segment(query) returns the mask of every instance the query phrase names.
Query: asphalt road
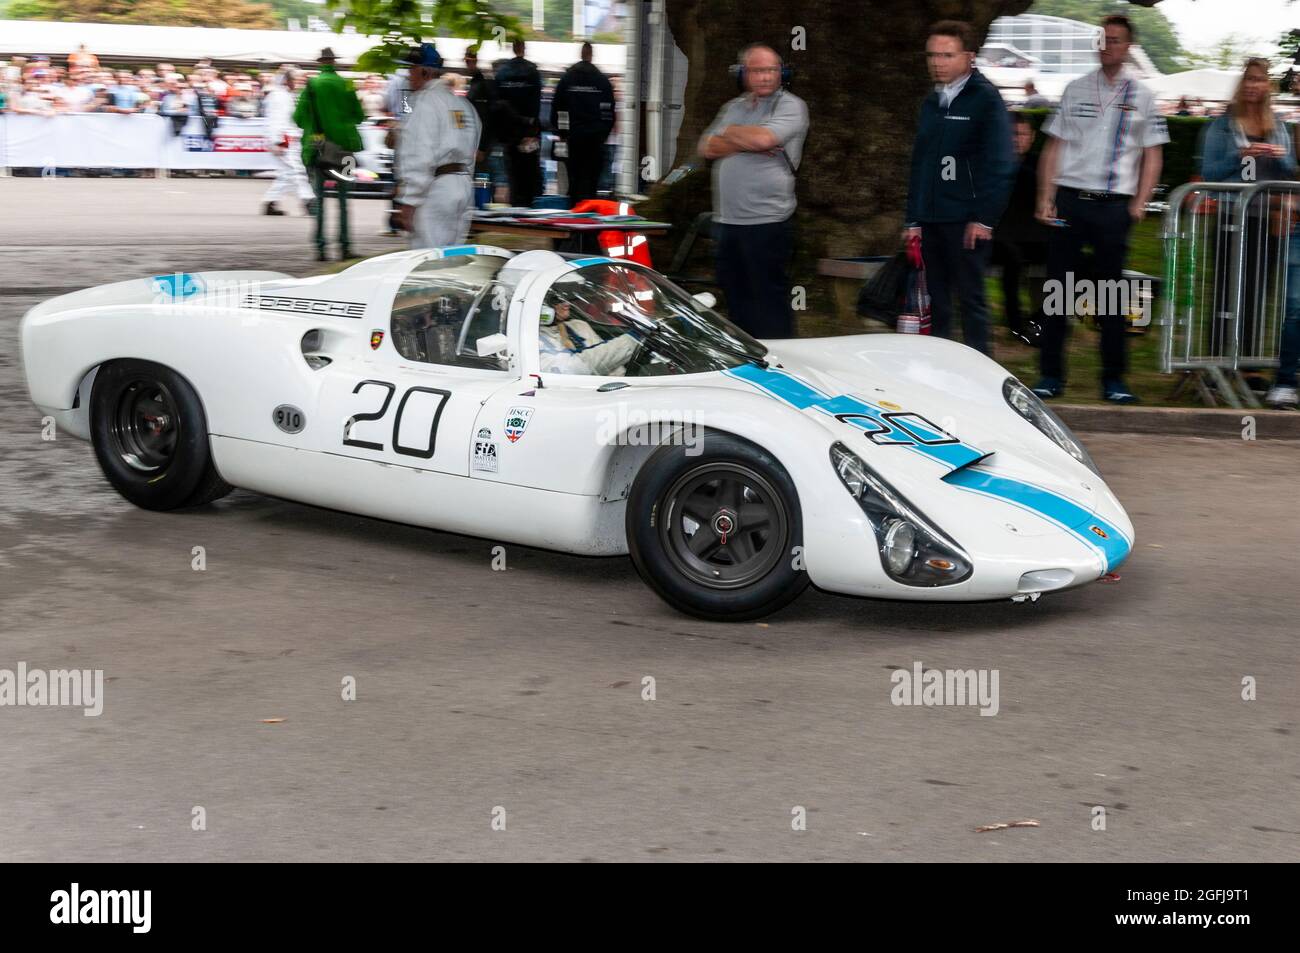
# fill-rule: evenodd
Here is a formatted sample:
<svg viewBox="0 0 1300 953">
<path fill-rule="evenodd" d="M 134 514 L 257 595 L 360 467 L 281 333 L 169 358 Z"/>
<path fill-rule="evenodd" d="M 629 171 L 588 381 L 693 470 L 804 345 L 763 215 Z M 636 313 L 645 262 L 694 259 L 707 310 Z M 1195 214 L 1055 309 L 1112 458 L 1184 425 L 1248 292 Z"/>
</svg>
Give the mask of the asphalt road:
<svg viewBox="0 0 1300 953">
<path fill-rule="evenodd" d="M 1103 434 L 1086 441 L 1137 525 L 1138 545 L 1120 578 L 1023 605 L 924 606 L 851 599 L 813 591 L 763 624 L 707 624 L 673 613 L 642 585 L 627 559 L 587 560 L 508 546 L 506 571 L 492 570 L 491 541 L 418 530 L 238 492 L 204 511 L 156 515 L 129 506 L 104 483 L 89 447 L 63 435 L 49 443 L 27 398 L 15 349 L 18 318 L 45 294 L 126 277 L 221 266 L 311 270 L 307 219 L 256 217 L 260 185 L 246 181 L 0 180 L 0 480 L 0 668 L 102 668 L 106 679 L 101 717 L 70 708 L 0 707 L 0 860 L 1021 860 L 1300 860 L 1300 670 L 1296 443 Z M 1001 704 L 992 718 L 971 707 L 900 707 L 890 703 L 894 670 L 997 669 Z M 358 244 L 371 251 L 400 246 L 379 238 L 380 204 L 356 204 Z M 1041 826 L 975 833 L 976 826 L 1025 819 Z M 1242 700 L 1243 677 L 1256 679 L 1257 700 Z M 206 570 L 192 569 L 193 546 L 205 547 Z M 1106 830 L 1093 830 L 1093 807 L 1106 807 Z M 792 830 L 795 808 L 806 808 L 806 830 Z M 643 677 L 655 679 L 655 700 L 642 699 Z M 356 700 L 341 698 L 346 677 L 355 678 Z M 202 807 L 207 829 L 193 830 L 194 808 Z M 494 808 L 504 808 L 505 830 L 493 830 Z"/>
</svg>

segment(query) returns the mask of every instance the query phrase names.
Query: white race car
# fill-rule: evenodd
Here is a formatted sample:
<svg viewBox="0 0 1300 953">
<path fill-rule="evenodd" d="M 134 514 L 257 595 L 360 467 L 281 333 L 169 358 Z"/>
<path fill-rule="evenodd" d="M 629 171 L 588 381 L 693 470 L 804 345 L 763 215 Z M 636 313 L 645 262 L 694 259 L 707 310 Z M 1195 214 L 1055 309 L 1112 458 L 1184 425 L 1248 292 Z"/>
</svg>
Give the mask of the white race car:
<svg viewBox="0 0 1300 953">
<path fill-rule="evenodd" d="M 883 334 L 758 342 L 653 271 L 624 261 L 472 246 L 394 253 L 362 262 L 338 274 L 302 279 L 266 272 L 216 272 L 135 279 L 58 297 L 32 308 L 22 322 L 23 359 L 32 400 L 63 429 L 92 443 L 105 475 L 125 498 L 158 511 L 207 504 L 234 487 L 384 519 L 577 554 L 630 555 L 642 576 L 671 606 L 702 617 L 729 621 L 759 617 L 788 603 L 810 582 L 838 594 L 947 601 L 1024 598 L 1093 581 L 1117 567 L 1133 546 L 1133 527 L 1078 440 L 1029 390 L 986 356 L 945 339 Z"/>
</svg>

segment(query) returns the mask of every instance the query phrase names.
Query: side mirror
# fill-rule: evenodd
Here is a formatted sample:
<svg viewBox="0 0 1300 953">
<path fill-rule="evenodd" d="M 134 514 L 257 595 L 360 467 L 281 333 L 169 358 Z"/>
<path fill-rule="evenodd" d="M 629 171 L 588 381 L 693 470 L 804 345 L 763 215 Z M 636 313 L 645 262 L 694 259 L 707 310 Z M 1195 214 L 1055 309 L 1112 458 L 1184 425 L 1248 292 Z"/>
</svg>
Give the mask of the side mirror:
<svg viewBox="0 0 1300 953">
<path fill-rule="evenodd" d="M 711 309 L 715 307 L 717 303 L 717 299 L 712 293 L 706 292 L 701 292 L 692 296 L 693 300 L 706 308 Z"/>
<path fill-rule="evenodd" d="M 506 335 L 501 333 L 496 333 L 476 340 L 476 352 L 479 357 L 487 357 L 499 355 L 507 351 L 509 346 L 509 341 Z"/>
</svg>

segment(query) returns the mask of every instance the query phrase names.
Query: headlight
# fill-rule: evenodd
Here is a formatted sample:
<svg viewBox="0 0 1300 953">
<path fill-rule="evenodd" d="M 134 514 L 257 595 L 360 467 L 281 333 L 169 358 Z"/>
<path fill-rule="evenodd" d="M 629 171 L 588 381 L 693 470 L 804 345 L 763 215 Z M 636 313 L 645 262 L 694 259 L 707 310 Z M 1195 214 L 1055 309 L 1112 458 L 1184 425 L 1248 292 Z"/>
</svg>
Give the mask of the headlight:
<svg viewBox="0 0 1300 953">
<path fill-rule="evenodd" d="M 1013 377 L 1009 377 L 1003 384 L 1003 395 L 1009 406 L 1070 455 L 1100 476 L 1095 464 L 1087 452 L 1068 428 L 1051 409 L 1044 404 L 1029 388 Z"/>
<path fill-rule="evenodd" d="M 909 521 L 899 519 L 893 521 L 886 531 L 882 551 L 885 558 L 885 564 L 892 575 L 899 576 L 905 574 L 916 557 L 916 529 Z"/>
<path fill-rule="evenodd" d="M 891 578 L 909 586 L 941 586 L 961 582 L 971 574 L 970 558 L 956 543 L 940 531 L 912 505 L 843 444 L 837 442 L 830 447 L 831 462 L 842 482 L 866 515 L 876 536 L 882 565 Z"/>
</svg>

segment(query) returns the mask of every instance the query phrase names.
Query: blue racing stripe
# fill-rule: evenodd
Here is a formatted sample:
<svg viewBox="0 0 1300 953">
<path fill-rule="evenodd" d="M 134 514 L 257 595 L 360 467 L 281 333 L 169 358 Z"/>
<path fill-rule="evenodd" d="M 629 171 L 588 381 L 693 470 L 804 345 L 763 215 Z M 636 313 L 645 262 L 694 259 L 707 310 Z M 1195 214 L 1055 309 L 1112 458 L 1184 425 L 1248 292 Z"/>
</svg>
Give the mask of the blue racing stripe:
<svg viewBox="0 0 1300 953">
<path fill-rule="evenodd" d="M 575 267 L 584 267 L 590 265 L 601 263 L 610 263 L 612 259 L 605 257 L 587 257 L 573 260 L 570 263 Z"/>
<path fill-rule="evenodd" d="M 790 375 L 759 367 L 753 364 L 745 364 L 726 370 L 726 374 L 757 385 L 773 395 L 802 410 L 826 400 L 827 395 L 797 379 Z"/>
<path fill-rule="evenodd" d="M 986 454 L 962 442 L 923 444 L 910 439 L 932 440 L 943 439 L 947 436 L 929 428 L 913 416 L 902 412 L 888 414 L 883 408 L 849 395 L 831 397 L 787 372 L 748 364 L 728 369 L 724 374 L 748 382 L 797 409 L 815 409 L 865 432 L 880 446 L 896 445 L 920 453 L 950 468 L 942 480 L 954 486 L 1013 504 L 1062 528 L 1102 556 L 1106 572 L 1120 565 L 1130 552 L 1131 542 L 1116 527 L 1067 498 L 1032 484 L 967 468 Z"/>
<path fill-rule="evenodd" d="M 1131 543 L 1118 529 L 1089 510 L 1059 495 L 1027 483 L 971 469 L 963 469 L 945 475 L 944 482 L 1019 506 L 1065 529 L 1081 541 L 1102 554 L 1105 572 L 1119 566 L 1130 552 Z"/>
<path fill-rule="evenodd" d="M 729 369 L 725 373 L 753 384 L 800 410 L 811 408 L 841 418 L 843 422 L 868 434 L 876 444 L 907 447 L 952 469 L 966 466 L 985 456 L 984 452 L 930 428 L 913 416 L 899 412 L 900 420 L 894 420 L 884 408 L 849 395 L 829 396 L 788 373 L 748 364 Z M 924 443 L 919 441 L 945 441 L 941 443 Z"/>
<path fill-rule="evenodd" d="M 453 246 L 442 249 L 442 253 L 443 257 L 447 257 L 465 255 L 471 255 L 477 253 L 477 246 Z"/>
</svg>

